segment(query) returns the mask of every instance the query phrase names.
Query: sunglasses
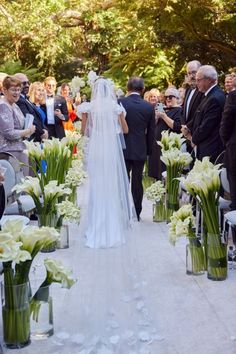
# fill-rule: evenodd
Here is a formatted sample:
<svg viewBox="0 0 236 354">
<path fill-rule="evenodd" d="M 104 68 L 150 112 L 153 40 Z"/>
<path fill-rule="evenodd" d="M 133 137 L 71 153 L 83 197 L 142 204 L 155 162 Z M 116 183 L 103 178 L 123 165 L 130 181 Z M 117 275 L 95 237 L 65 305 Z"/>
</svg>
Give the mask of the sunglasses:
<svg viewBox="0 0 236 354">
<path fill-rule="evenodd" d="M 175 98 L 177 97 L 173 95 L 169 95 L 164 97 L 166 98 L 164 99 L 170 99 Z"/>
<path fill-rule="evenodd" d="M 30 85 L 30 82 L 28 81 L 23 81 L 22 84 L 23 86 Z"/>
</svg>

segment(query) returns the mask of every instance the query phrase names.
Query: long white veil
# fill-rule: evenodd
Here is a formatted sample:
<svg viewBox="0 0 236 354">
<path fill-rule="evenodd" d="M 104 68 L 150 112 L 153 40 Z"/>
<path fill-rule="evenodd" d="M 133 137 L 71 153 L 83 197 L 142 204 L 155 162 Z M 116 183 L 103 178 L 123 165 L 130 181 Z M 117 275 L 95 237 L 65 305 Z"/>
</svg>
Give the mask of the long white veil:
<svg viewBox="0 0 236 354">
<path fill-rule="evenodd" d="M 118 117 L 122 111 L 121 107 L 117 104 L 115 93 L 110 81 L 102 78 L 100 78 L 95 82 L 92 94 L 90 124 L 91 128 L 88 151 L 87 164 L 90 185 L 89 190 L 89 208 L 88 212 L 89 218 L 89 224 L 86 232 L 87 242 L 87 246 L 94 248 L 103 248 L 117 246 L 125 242 L 125 230 L 127 230 L 133 213 L 128 180 L 120 138 L 120 129 Z"/>
</svg>

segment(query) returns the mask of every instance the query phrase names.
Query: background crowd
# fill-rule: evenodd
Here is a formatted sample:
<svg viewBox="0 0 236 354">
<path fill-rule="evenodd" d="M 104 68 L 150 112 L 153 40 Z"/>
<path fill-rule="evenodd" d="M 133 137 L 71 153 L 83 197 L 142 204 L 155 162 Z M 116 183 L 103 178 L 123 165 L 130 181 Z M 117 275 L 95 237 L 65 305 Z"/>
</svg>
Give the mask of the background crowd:
<svg viewBox="0 0 236 354">
<path fill-rule="evenodd" d="M 163 92 L 154 87 L 145 92 L 143 81 L 136 80 L 129 83 L 127 97 L 122 97 L 120 90 L 118 99 L 128 112 L 126 117 L 129 128 L 129 133 L 125 136 L 126 144 L 125 156 L 129 154 L 129 140 L 132 134 L 135 142 L 135 152 L 129 160 L 142 162 L 138 168 L 139 179 L 134 182 L 133 191 L 140 183 L 145 161 L 148 161 L 148 175 L 156 180 L 160 180 L 165 167 L 160 159 L 161 153 L 160 146 L 155 142 L 161 138 L 161 133 L 166 130 L 182 133 L 186 140 L 185 148 L 193 157 L 201 160 L 204 156 L 209 156 L 212 163 L 225 161 L 230 188 L 232 210 L 236 210 L 236 148 L 236 68 L 231 69 L 225 76 L 225 82 L 222 88 L 218 85 L 218 75 L 214 66 L 202 64 L 194 59 L 186 64 L 186 74 L 183 85 L 177 88 L 170 84 Z M 61 139 L 65 136 L 65 130 L 75 130 L 74 122 L 80 119 L 77 108 L 88 98 L 78 96 L 72 98 L 72 91 L 69 83 L 63 83 L 57 92 L 57 83 L 54 77 L 46 77 L 43 83 L 38 81 L 31 83 L 25 74 L 20 73 L 10 76 L 4 73 L 0 73 L 0 151 L 11 153 L 26 165 L 24 169 L 25 176 L 30 173 L 27 167 L 27 157 L 24 153 L 25 148 L 24 139 L 41 142 L 45 139 L 54 137 Z M 147 128 L 152 130 L 150 134 L 145 127 L 142 133 L 148 135 L 147 146 L 140 148 L 140 141 L 134 137 L 138 132 L 139 117 L 136 121 L 129 122 L 129 115 L 140 116 L 140 121 L 146 116 L 152 107 L 153 123 Z M 140 96 L 141 100 L 140 108 L 132 104 L 127 104 L 126 98 L 133 94 Z M 139 185 L 137 215 L 141 213 L 142 189 Z M 131 165 L 126 169 L 130 173 Z M 142 105 L 146 100 L 147 104 Z"/>
</svg>

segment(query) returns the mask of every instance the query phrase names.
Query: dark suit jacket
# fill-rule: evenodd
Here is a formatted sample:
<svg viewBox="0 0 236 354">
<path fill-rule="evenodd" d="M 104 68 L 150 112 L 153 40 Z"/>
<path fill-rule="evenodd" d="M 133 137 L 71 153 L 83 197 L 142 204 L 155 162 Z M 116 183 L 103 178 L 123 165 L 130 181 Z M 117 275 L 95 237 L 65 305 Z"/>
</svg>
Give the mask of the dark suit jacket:
<svg viewBox="0 0 236 354">
<path fill-rule="evenodd" d="M 44 132 L 43 129 L 47 129 L 46 128 L 43 124 L 40 114 L 37 110 L 37 108 L 25 98 L 22 96 L 20 96 L 19 101 L 18 99 L 17 104 L 25 117 L 27 115 L 25 114 L 30 114 L 34 116 L 34 120 L 33 123 L 36 127 L 36 130 L 34 134 L 32 136 L 31 134 L 30 140 L 41 142 L 41 137 Z"/>
<path fill-rule="evenodd" d="M 211 161 L 214 162 L 218 156 L 223 150 L 223 145 L 219 133 L 221 119 L 225 101 L 225 96 L 223 91 L 217 86 L 214 86 L 210 91 L 204 98 L 196 111 L 192 131 L 191 129 L 192 137 L 192 141 L 197 147 L 197 158 L 201 160 L 204 156 L 210 156 Z"/>
<path fill-rule="evenodd" d="M 136 94 L 130 94 L 129 96 L 121 99 L 120 101 L 127 112 L 126 119 L 129 129 L 129 133 L 124 135 L 126 145 L 126 149 L 124 151 L 124 157 L 128 160 L 132 160 L 145 161 L 147 157 L 151 152 L 154 138 L 155 120 L 155 114 L 154 109 L 151 104 L 143 100 L 140 95 Z"/>
<path fill-rule="evenodd" d="M 227 170 L 232 174 L 236 176 L 236 90 L 229 93 L 226 101 L 223 113 L 222 118 L 220 129 L 220 135 L 225 147 L 225 162 Z"/>
<path fill-rule="evenodd" d="M 59 95 L 55 95 L 57 96 L 54 96 L 54 110 L 59 108 L 64 116 L 66 122 L 69 118 L 68 112 L 67 105 L 65 98 Z M 54 116 L 55 118 L 55 137 L 61 139 L 64 137 L 65 137 L 65 133 L 63 125 L 62 120 L 56 116 Z M 49 127 L 49 135 L 50 133 L 50 124 L 49 126 L 46 118 L 46 126 Z M 42 106 L 46 113 L 46 105 Z"/>
<path fill-rule="evenodd" d="M 178 121 L 174 122 L 173 131 L 179 133 L 181 132 L 181 125 L 187 125 L 190 130 L 193 125 L 194 121 L 195 113 L 203 98 L 204 98 L 204 94 L 200 92 L 199 92 L 197 88 L 196 89 L 192 97 L 190 102 L 187 116 L 187 101 L 190 94 L 192 90 L 193 89 L 189 88 L 186 91 L 184 101 L 182 107 L 181 117 L 181 121 L 180 122 Z"/>
</svg>

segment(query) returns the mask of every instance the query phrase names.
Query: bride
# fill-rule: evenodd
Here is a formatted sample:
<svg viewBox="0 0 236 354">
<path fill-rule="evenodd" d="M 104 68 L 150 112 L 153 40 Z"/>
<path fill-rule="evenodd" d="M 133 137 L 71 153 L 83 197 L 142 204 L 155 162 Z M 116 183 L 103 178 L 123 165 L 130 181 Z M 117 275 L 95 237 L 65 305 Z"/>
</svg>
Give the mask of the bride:
<svg viewBox="0 0 236 354">
<path fill-rule="evenodd" d="M 89 183 L 89 196 L 88 207 L 89 221 L 86 232 L 87 246 L 93 248 L 103 248 L 116 247 L 126 242 L 126 231 L 129 227 L 133 213 L 129 188 L 129 183 L 124 160 L 122 146 L 124 142 L 123 133 L 128 133 L 128 128 L 125 118 L 125 109 L 118 105 L 114 90 L 111 81 L 103 78 L 98 78 L 95 82 L 93 87 L 91 103 L 85 103 L 86 111 L 82 112 L 82 134 L 86 134 L 89 138 L 87 157 L 87 168 Z"/>
<path fill-rule="evenodd" d="M 139 223 L 134 223 L 131 228 L 131 222 L 135 217 L 135 210 L 133 206 L 123 154 L 124 143 L 123 134 L 129 132 L 125 119 L 125 110 L 117 104 L 115 93 L 110 81 L 103 78 L 98 78 L 93 86 L 91 103 L 81 104 L 82 122 L 82 133 L 88 136 L 88 144 L 85 155 L 88 178 L 88 182 L 82 186 L 79 195 L 83 221 L 80 222 L 79 235 L 86 236 L 85 241 L 87 247 L 84 247 L 84 237 L 76 239 L 80 247 L 74 251 L 72 261 L 79 273 L 79 287 L 70 290 L 67 303 L 73 305 L 73 313 L 70 317 L 70 326 L 77 329 L 76 337 L 80 343 L 78 353 L 95 354 L 149 353 L 151 339 L 151 320 L 143 290 L 144 282 L 140 273 L 139 258 L 137 253 L 136 242 L 138 234 Z M 85 200 L 81 202 L 83 192 Z M 152 336 L 156 330 L 152 328 Z M 84 191 L 88 191 L 88 197 Z"/>
</svg>

